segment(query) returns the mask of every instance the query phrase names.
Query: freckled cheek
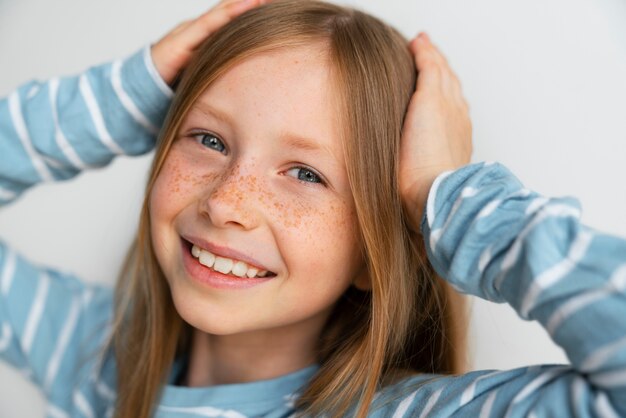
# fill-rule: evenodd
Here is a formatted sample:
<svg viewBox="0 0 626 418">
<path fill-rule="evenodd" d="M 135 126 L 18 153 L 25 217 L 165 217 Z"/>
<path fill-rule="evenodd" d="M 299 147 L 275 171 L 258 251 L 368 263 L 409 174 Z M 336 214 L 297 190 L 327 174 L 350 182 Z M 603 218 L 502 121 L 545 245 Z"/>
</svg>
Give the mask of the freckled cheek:
<svg viewBox="0 0 626 418">
<path fill-rule="evenodd" d="M 172 153 L 166 160 L 155 182 L 152 192 L 151 202 L 154 204 L 173 202 L 191 198 L 202 195 L 208 185 L 210 185 L 219 177 L 219 173 L 206 166 L 192 160 L 182 158 Z"/>
<path fill-rule="evenodd" d="M 320 208 L 292 203 L 290 204 L 283 204 L 279 210 L 274 211 L 276 216 L 275 222 L 283 227 L 286 239 L 294 248 L 300 248 L 307 253 L 303 256 L 318 260 L 320 256 L 326 259 L 331 259 L 341 262 L 347 257 L 353 257 L 358 251 L 357 221 L 354 211 L 345 205 L 341 204 L 329 204 Z"/>
</svg>

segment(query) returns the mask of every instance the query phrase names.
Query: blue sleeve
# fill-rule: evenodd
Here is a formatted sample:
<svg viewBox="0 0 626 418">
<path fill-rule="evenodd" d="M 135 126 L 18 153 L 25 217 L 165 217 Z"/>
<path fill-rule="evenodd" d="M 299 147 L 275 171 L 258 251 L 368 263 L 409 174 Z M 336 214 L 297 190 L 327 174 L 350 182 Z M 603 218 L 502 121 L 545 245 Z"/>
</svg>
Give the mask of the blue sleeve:
<svg viewBox="0 0 626 418">
<path fill-rule="evenodd" d="M 406 384 L 405 389 L 419 385 L 421 389 L 407 392 L 400 403 L 392 405 L 398 416 L 420 416 L 425 410 L 435 416 L 528 417 L 574 416 L 579 417 L 626 417 L 626 240 L 596 231 L 580 224 L 580 204 L 573 198 L 546 198 L 528 190 L 502 165 L 495 163 L 479 163 L 439 176 L 431 188 L 422 224 L 422 231 L 430 261 L 438 273 L 459 291 L 492 301 L 509 303 L 522 318 L 539 322 L 557 344 L 565 350 L 571 364 L 558 366 L 538 366 L 506 371 L 486 371 L 457 376 L 422 377 Z"/>
<path fill-rule="evenodd" d="M 127 59 L 95 67 L 78 76 L 52 79 L 46 82 L 33 81 L 25 84 L 0 101 L 0 204 L 7 203 L 14 199 L 29 187 L 43 181 L 63 180 L 74 176 L 84 169 L 102 166 L 111 161 L 114 156 L 121 154 L 136 155 L 148 152 L 153 148 L 157 134 L 168 107 L 172 93 L 154 67 L 150 54 L 151 50 L 147 47 Z"/>
<path fill-rule="evenodd" d="M 10 202 L 31 186 L 40 182 L 67 179 L 87 168 L 103 166 L 120 154 L 132 155 L 146 153 L 153 148 L 157 134 L 170 102 L 171 90 L 160 78 L 151 60 L 149 48 L 145 48 L 127 59 L 95 67 L 78 76 L 24 84 L 0 102 L 0 204 Z M 71 275 L 42 267 L 28 261 L 0 240 L 0 358 L 22 371 L 43 390 L 48 398 L 61 399 L 71 394 L 81 380 L 86 378 L 84 367 L 97 352 L 106 335 L 107 323 L 112 313 L 112 297 L 110 289 L 87 285 Z"/>
</svg>

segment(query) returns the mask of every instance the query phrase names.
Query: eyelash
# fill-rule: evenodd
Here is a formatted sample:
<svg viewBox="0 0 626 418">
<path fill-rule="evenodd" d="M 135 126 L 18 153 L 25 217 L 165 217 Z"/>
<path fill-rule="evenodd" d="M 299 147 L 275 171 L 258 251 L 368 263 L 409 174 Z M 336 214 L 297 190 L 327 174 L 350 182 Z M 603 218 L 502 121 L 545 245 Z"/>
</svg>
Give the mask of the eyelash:
<svg viewBox="0 0 626 418">
<path fill-rule="evenodd" d="M 314 176 L 315 176 L 318 181 L 315 181 L 303 180 L 297 177 L 296 178 L 299 182 L 307 184 L 320 184 L 320 185 L 325 187 L 326 183 L 322 177 L 322 176 L 313 170 L 307 167 L 301 166 L 295 166 L 293 167 L 292 167 L 288 170 L 286 172 L 296 169 L 302 170 L 310 173 Z"/>
<path fill-rule="evenodd" d="M 199 133 L 195 133 L 191 135 L 199 144 L 211 149 L 215 150 L 225 155 L 226 155 L 226 147 L 222 140 L 216 135 L 206 132 Z M 326 187 L 326 181 L 322 177 L 322 176 L 315 171 L 307 167 L 303 166 L 296 166 L 289 168 L 286 172 L 296 169 L 302 170 L 312 174 L 318 181 L 303 180 L 296 177 L 299 182 L 307 184 L 319 184 L 322 186 Z M 216 139 L 221 145 L 222 149 L 219 150 L 208 145 L 203 141 L 208 138 Z"/>
</svg>

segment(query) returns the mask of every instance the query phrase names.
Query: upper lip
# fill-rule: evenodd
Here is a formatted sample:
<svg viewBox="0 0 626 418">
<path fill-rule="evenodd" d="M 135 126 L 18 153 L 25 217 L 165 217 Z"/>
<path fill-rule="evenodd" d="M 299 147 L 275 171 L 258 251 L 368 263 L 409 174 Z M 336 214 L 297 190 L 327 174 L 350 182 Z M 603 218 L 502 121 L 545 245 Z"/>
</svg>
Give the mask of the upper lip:
<svg viewBox="0 0 626 418">
<path fill-rule="evenodd" d="M 211 243 L 201 238 L 190 236 L 183 236 L 184 239 L 197 246 L 212 253 L 217 256 L 244 261 L 251 267 L 261 270 L 271 271 L 271 270 L 255 259 L 245 254 L 231 248 Z"/>
</svg>

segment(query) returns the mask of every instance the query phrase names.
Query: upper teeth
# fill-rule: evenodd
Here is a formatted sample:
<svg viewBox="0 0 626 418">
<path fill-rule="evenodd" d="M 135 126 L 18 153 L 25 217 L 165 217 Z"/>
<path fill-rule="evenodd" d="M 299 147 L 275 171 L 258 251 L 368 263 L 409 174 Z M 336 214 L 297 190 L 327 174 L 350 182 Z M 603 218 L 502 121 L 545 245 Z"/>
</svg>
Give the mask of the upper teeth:
<svg viewBox="0 0 626 418">
<path fill-rule="evenodd" d="M 192 245 L 191 252 L 194 257 L 199 259 L 200 264 L 213 269 L 221 273 L 226 274 L 231 273 L 236 276 L 241 277 L 247 276 L 248 278 L 259 277 L 265 277 L 269 271 L 265 270 L 260 271 L 256 268 L 248 266 L 245 262 L 215 255 L 195 245 Z"/>
</svg>

